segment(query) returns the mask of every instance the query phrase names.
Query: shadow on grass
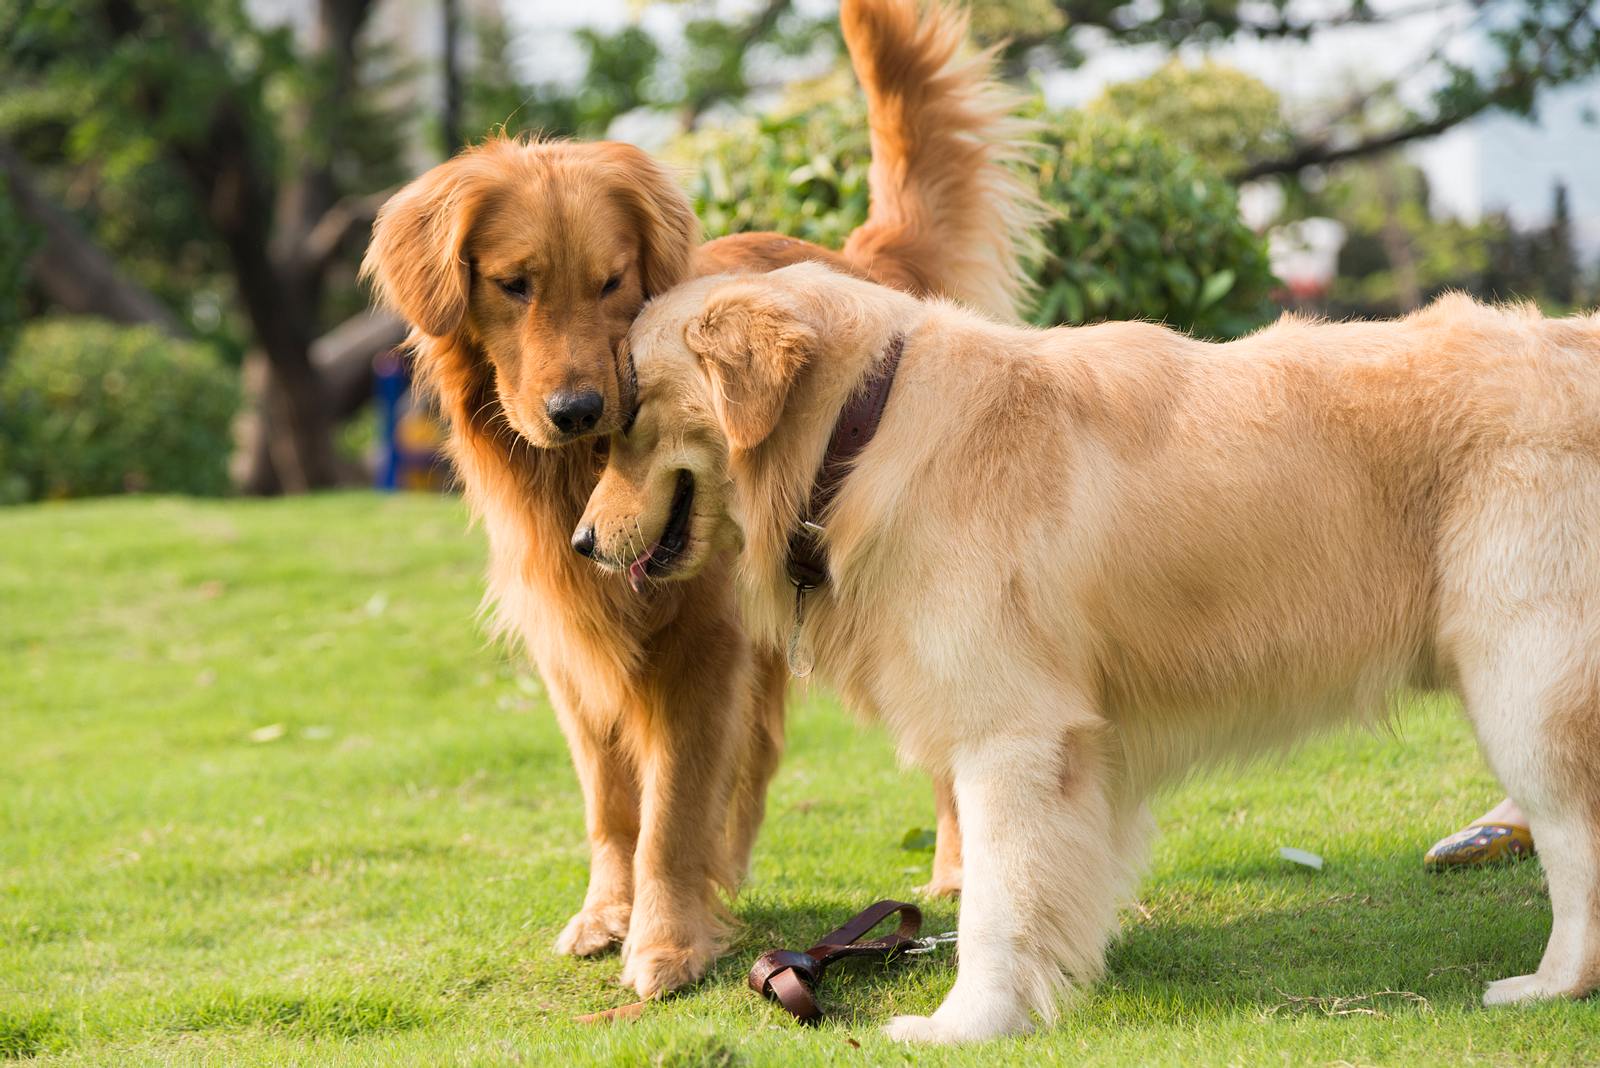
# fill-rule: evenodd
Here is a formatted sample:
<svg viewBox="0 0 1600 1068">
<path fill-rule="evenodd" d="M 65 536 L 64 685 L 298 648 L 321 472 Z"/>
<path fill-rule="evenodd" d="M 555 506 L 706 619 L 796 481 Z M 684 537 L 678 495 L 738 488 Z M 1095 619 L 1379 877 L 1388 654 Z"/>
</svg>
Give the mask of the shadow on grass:
<svg viewBox="0 0 1600 1068">
<path fill-rule="evenodd" d="M 1366 858 L 1332 877 L 1269 865 L 1185 869 L 1145 888 L 1153 905 L 1148 915 L 1130 912 L 1108 954 L 1106 975 L 1079 1005 L 1090 1014 L 1132 1004 L 1150 1022 L 1265 1015 L 1381 1015 L 1432 1008 L 1475 1008 L 1487 981 L 1534 970 L 1549 931 L 1550 913 L 1539 866 L 1427 875 L 1410 853 Z M 927 1012 L 937 1004 L 955 977 L 955 955 L 946 949 L 927 957 L 842 963 L 829 969 L 819 999 L 828 1017 L 842 1023 L 883 1022 L 892 1012 Z M 758 902 L 735 909 L 744 924 L 731 951 L 713 969 L 710 984 L 741 984 L 756 956 L 772 948 L 804 949 L 866 904 L 863 899 L 818 898 L 796 903 Z M 924 934 L 955 928 L 956 903 L 914 900 L 925 912 Z M 1219 919 L 1216 897 L 1227 899 Z"/>
</svg>

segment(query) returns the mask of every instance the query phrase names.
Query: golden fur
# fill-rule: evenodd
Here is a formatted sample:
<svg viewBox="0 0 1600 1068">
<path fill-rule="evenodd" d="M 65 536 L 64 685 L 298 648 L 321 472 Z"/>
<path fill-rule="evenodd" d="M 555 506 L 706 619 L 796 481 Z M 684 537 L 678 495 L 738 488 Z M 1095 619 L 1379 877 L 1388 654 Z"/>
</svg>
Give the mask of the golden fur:
<svg viewBox="0 0 1600 1068">
<path fill-rule="evenodd" d="M 782 743 L 782 704 L 787 673 L 780 657 L 756 647 L 739 623 L 725 563 L 713 561 L 691 582 L 629 591 L 574 555 L 567 543 L 602 463 L 594 438 L 622 427 L 634 406 L 633 385 L 622 341 L 642 302 L 692 275 L 735 270 L 758 271 L 810 259 L 920 292 L 945 294 L 1005 316 L 1022 288 L 1016 253 L 1038 211 L 1033 195 L 1005 166 L 1017 153 L 1005 99 L 989 78 L 990 57 L 960 58 L 964 19 L 944 7 L 919 12 L 912 0 L 845 0 L 841 14 L 847 42 L 868 96 L 874 154 L 870 217 L 841 254 L 772 234 L 740 234 L 697 247 L 699 227 L 683 194 L 651 158 L 628 145 L 495 140 L 433 169 L 396 194 L 380 213 L 365 266 L 383 298 L 412 322 L 419 381 L 438 398 L 450 426 L 450 450 L 472 508 L 487 528 L 492 551 L 486 599 L 498 631 L 524 644 L 547 683 L 585 793 L 592 870 L 585 902 L 556 942 L 559 951 L 590 955 L 622 942 L 625 980 L 646 997 L 695 981 L 718 950 L 722 912 L 715 890 L 734 886 L 744 870 Z M 952 890 L 959 882 L 959 843 L 947 836 L 940 846 L 934 884 Z M 589 415 L 580 423 L 567 404 L 587 397 Z"/>
<path fill-rule="evenodd" d="M 1382 715 L 1408 686 L 1459 693 L 1494 771 L 1531 819 L 1550 882 L 1554 924 L 1547 952 L 1534 972 L 1489 985 L 1486 1004 L 1588 994 L 1600 979 L 1600 316 L 1554 321 L 1453 296 L 1398 322 L 1327 324 L 1291 318 L 1235 343 L 1212 345 L 1142 322 L 1040 331 L 996 324 L 949 304 L 928 302 L 803 264 L 760 280 L 700 279 L 649 305 L 632 329 L 641 405 L 633 432 L 618 435 L 583 520 L 600 532 L 596 559 L 624 567 L 661 528 L 672 487 L 688 471 L 696 488 L 693 526 L 668 578 L 692 579 L 715 546 L 742 545 L 737 572 L 748 624 L 770 643 L 788 640 L 794 612 L 785 548 L 841 407 L 898 331 L 907 338 L 884 418 L 823 522 L 832 583 L 807 596 L 800 642 L 855 709 L 887 725 L 907 758 L 954 783 L 966 853 L 957 983 L 933 1016 L 898 1018 L 889 1031 L 903 1040 L 965 1041 L 1028 1029 L 1034 1011 L 1050 1019 L 1064 983 L 1097 975 L 1119 902 L 1143 865 L 1147 795 L 1204 762 L 1245 758 L 1347 719 Z"/>
</svg>

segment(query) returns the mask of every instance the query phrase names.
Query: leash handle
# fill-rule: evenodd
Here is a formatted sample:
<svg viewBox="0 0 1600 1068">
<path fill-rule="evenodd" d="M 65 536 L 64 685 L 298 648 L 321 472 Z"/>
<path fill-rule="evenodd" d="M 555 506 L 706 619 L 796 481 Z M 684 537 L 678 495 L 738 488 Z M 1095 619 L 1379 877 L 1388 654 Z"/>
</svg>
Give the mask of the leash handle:
<svg viewBox="0 0 1600 1068">
<path fill-rule="evenodd" d="M 864 909 L 804 952 L 780 949 L 761 954 L 749 973 L 749 984 L 756 993 L 774 1000 L 803 1023 L 814 1023 L 823 1015 L 814 997 L 814 989 L 829 965 L 846 957 L 874 957 L 885 961 L 900 953 L 926 948 L 918 937 L 922 921 L 920 909 L 913 904 L 885 899 Z M 866 941 L 861 939 L 896 913 L 901 917 L 895 931 L 883 937 Z"/>
</svg>

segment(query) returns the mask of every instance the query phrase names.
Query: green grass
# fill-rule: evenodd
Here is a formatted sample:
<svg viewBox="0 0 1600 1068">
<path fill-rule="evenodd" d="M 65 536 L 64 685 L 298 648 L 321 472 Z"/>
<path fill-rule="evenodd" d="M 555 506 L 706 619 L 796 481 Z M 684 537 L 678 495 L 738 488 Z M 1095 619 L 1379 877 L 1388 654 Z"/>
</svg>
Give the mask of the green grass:
<svg viewBox="0 0 1600 1068">
<path fill-rule="evenodd" d="M 539 682 L 483 640 L 474 620 L 483 547 L 452 500 L 354 495 L 276 502 L 113 501 L 0 510 L 0 1056 L 66 1064 L 218 1063 L 554 1064 L 1261 1064 L 1576 1063 L 1600 1059 L 1600 1003 L 1485 1012 L 1475 1002 L 1486 981 L 1535 967 L 1550 920 L 1539 867 L 1427 877 L 1418 862 L 1427 843 L 1498 797 L 1457 714 L 1444 703 L 1422 704 L 1389 735 L 1339 734 L 1278 763 L 1198 781 L 1163 799 L 1153 869 L 1110 954 L 1108 974 L 1051 1033 L 964 1051 L 902 1051 L 877 1034 L 891 1013 L 931 1011 L 954 976 L 951 957 L 838 971 L 823 990 L 829 1023 L 803 1030 L 744 988 L 743 972 L 761 949 L 801 945 L 874 898 L 904 895 L 927 876 L 928 854 L 901 849 L 904 832 L 932 818 L 925 778 L 898 769 L 882 731 L 857 726 L 826 696 L 798 698 L 751 880 L 733 908 L 743 925 L 735 948 L 704 983 L 628 1024 L 592 1028 L 570 1018 L 632 1000 L 615 982 L 616 959 L 561 960 L 548 947 L 583 892 L 585 863 L 579 791 Z M 1323 873 L 1294 868 L 1275 858 L 1281 844 L 1324 855 Z M 953 927 L 954 905 L 932 904 L 930 928 Z"/>
</svg>

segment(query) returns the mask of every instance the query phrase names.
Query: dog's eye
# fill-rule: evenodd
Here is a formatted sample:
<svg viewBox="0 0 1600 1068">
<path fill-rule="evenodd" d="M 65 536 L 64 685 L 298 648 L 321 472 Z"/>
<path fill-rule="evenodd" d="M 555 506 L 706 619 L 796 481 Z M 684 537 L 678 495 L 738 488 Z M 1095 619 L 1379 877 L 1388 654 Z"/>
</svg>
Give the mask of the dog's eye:
<svg viewBox="0 0 1600 1068">
<path fill-rule="evenodd" d="M 516 300 L 524 301 L 528 299 L 530 290 L 528 280 L 522 276 L 517 278 L 499 279 L 495 280 L 497 286 L 506 294 Z"/>
<path fill-rule="evenodd" d="M 600 295 L 602 298 L 610 295 L 618 289 L 623 277 L 619 274 L 611 277 L 605 281 L 600 290 Z"/>
</svg>

